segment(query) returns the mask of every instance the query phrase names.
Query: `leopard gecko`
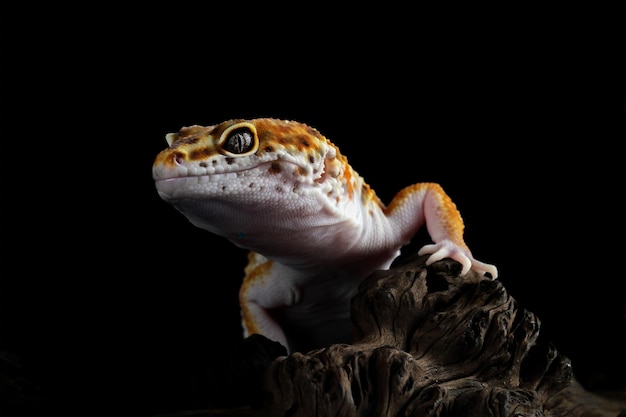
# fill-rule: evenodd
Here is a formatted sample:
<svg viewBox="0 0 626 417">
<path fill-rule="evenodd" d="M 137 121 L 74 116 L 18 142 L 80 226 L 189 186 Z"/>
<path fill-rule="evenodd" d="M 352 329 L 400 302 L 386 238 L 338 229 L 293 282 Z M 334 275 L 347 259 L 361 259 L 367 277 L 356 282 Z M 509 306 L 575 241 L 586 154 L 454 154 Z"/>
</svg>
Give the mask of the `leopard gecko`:
<svg viewBox="0 0 626 417">
<path fill-rule="evenodd" d="M 316 129 L 299 122 L 269 118 L 234 119 L 210 126 L 192 125 L 166 135 L 168 147 L 156 156 L 152 170 L 156 189 L 161 198 L 175 207 L 194 225 L 227 239 L 237 246 L 248 250 L 248 260 L 239 294 L 239 300 L 244 337 L 257 333 L 284 345 L 289 352 L 306 351 L 336 343 L 349 343 L 351 336 L 350 301 L 364 278 L 377 269 L 387 269 L 405 246 L 424 224 L 433 243 L 424 246 L 418 253 L 430 255 L 426 264 L 448 257 L 462 264 L 462 274 L 471 270 L 497 278 L 497 267 L 475 260 L 463 239 L 464 223 L 455 205 L 439 184 L 429 182 L 412 184 L 399 191 L 388 205 L 383 204 L 374 191 L 350 165 L 338 148 Z"/>
</svg>

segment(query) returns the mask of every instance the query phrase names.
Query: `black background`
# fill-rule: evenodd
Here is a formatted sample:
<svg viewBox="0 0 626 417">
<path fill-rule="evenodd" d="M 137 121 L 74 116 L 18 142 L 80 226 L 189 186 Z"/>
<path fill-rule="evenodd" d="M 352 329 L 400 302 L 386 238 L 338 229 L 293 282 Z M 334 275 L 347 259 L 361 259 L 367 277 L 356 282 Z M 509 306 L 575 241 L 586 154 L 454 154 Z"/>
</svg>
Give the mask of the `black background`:
<svg viewBox="0 0 626 417">
<path fill-rule="evenodd" d="M 152 415 L 214 404 L 210 394 L 199 394 L 198 381 L 241 335 L 237 295 L 246 255 L 228 242 L 197 229 L 158 197 L 151 178 L 151 161 L 165 145 L 164 135 L 190 124 L 213 124 L 230 118 L 275 117 L 298 120 L 314 126 L 336 144 L 386 203 L 404 186 L 423 181 L 439 182 L 454 200 L 466 221 L 466 240 L 477 259 L 498 265 L 501 280 L 520 305 L 540 316 L 543 334 L 571 359 L 576 376 L 592 390 L 624 388 L 624 273 L 623 208 L 624 28 L 619 21 L 625 9 L 616 3 L 527 4 L 461 3 L 406 5 L 395 3 L 291 4 L 199 3 L 2 3 L 2 90 L 1 199 L 2 273 L 0 285 L 1 352 L 18 360 L 36 398 L 24 400 L 22 413 L 46 415 Z"/>
</svg>

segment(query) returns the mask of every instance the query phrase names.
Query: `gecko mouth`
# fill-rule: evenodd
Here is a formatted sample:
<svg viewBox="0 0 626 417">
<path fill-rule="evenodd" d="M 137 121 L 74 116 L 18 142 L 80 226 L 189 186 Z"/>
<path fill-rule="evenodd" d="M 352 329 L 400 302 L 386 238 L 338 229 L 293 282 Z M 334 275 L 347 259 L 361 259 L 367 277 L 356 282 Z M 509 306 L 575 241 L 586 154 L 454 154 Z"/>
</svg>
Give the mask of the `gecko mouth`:
<svg viewBox="0 0 626 417">
<path fill-rule="evenodd" d="M 300 173 L 299 176 L 302 177 L 301 171 L 305 171 L 299 165 L 293 162 L 284 160 L 274 160 L 248 167 L 232 170 L 220 172 L 204 172 L 196 174 L 175 175 L 174 173 L 165 174 L 162 172 L 154 174 L 155 185 L 161 197 L 168 199 L 172 199 L 182 195 L 188 195 L 196 190 L 201 193 L 200 189 L 236 181 L 241 178 L 253 176 L 252 171 L 258 170 L 261 175 L 263 170 L 269 175 L 275 175 L 279 174 L 285 170 L 284 164 L 292 166 L 294 171 Z"/>
<path fill-rule="evenodd" d="M 237 173 L 229 173 L 227 174 L 199 175 L 193 176 L 180 176 L 155 180 L 155 186 L 160 196 L 165 199 L 169 200 L 188 195 L 191 190 L 202 188 L 209 184 L 217 182 L 217 177 L 221 177 L 227 175 L 233 175 L 236 179 Z"/>
<path fill-rule="evenodd" d="M 155 181 L 160 181 L 173 180 L 179 178 L 213 177 L 221 177 L 234 174 L 236 175 L 233 179 L 240 174 L 244 174 L 253 170 L 258 169 L 266 168 L 269 173 L 276 174 L 284 171 L 283 165 L 289 165 L 299 172 L 306 172 L 306 168 L 303 168 L 295 162 L 282 159 L 264 162 L 252 166 L 220 171 L 213 169 L 213 172 L 205 171 L 197 173 L 189 173 L 163 172 L 163 170 L 159 169 L 154 170 L 153 175 Z"/>
</svg>

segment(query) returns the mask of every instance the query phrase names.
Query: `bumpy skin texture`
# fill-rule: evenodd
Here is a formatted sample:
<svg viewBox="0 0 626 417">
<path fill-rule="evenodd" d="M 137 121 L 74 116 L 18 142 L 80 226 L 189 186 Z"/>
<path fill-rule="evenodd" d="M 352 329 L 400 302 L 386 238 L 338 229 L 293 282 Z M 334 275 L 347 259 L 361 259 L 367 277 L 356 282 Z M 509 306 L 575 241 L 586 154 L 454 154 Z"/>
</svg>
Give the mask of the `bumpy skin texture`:
<svg viewBox="0 0 626 417">
<path fill-rule="evenodd" d="M 249 250 L 248 263 L 239 295 L 244 335 L 259 333 L 286 346 L 289 351 L 302 351 L 338 343 L 350 343 L 350 301 L 362 279 L 377 269 L 387 269 L 419 229 L 425 224 L 433 243 L 422 248 L 419 254 L 430 254 L 428 264 L 447 257 L 462 263 L 464 273 L 471 270 L 497 278 L 497 268 L 475 260 L 463 239 L 463 221 L 453 202 L 437 183 L 418 183 L 402 189 L 386 207 L 371 188 L 351 167 L 339 149 L 314 128 L 294 121 L 262 118 L 249 120 L 235 119 L 206 127 L 194 125 L 166 135 L 169 146 L 157 156 L 153 166 L 153 175 L 159 195 L 183 214 L 196 226 L 226 238 L 238 246 Z"/>
</svg>

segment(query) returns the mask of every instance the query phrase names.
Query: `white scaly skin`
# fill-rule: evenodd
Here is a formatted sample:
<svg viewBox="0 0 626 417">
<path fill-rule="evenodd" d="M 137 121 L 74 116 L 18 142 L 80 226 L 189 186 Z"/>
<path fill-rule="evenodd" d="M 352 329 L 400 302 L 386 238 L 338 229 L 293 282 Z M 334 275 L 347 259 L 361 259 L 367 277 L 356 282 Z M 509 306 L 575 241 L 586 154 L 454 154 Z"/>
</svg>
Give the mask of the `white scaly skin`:
<svg viewBox="0 0 626 417">
<path fill-rule="evenodd" d="M 419 254 L 430 254 L 428 264 L 444 258 L 451 258 L 461 263 L 465 274 L 471 269 L 497 277 L 496 267 L 475 260 L 463 240 L 464 223 L 454 204 L 437 183 L 419 183 L 403 188 L 386 207 L 359 175 L 352 169 L 339 149 L 313 128 L 297 122 L 263 118 L 250 120 L 237 119 L 206 127 L 191 126 L 165 136 L 170 146 L 155 158 L 153 174 L 158 194 L 182 213 L 196 226 L 226 238 L 238 246 L 249 250 L 249 261 L 239 295 L 245 336 L 259 333 L 286 346 L 290 352 L 307 350 L 337 343 L 350 343 L 350 301 L 362 279 L 377 269 L 387 269 L 418 230 L 425 224 L 433 243 L 422 248 Z"/>
</svg>

